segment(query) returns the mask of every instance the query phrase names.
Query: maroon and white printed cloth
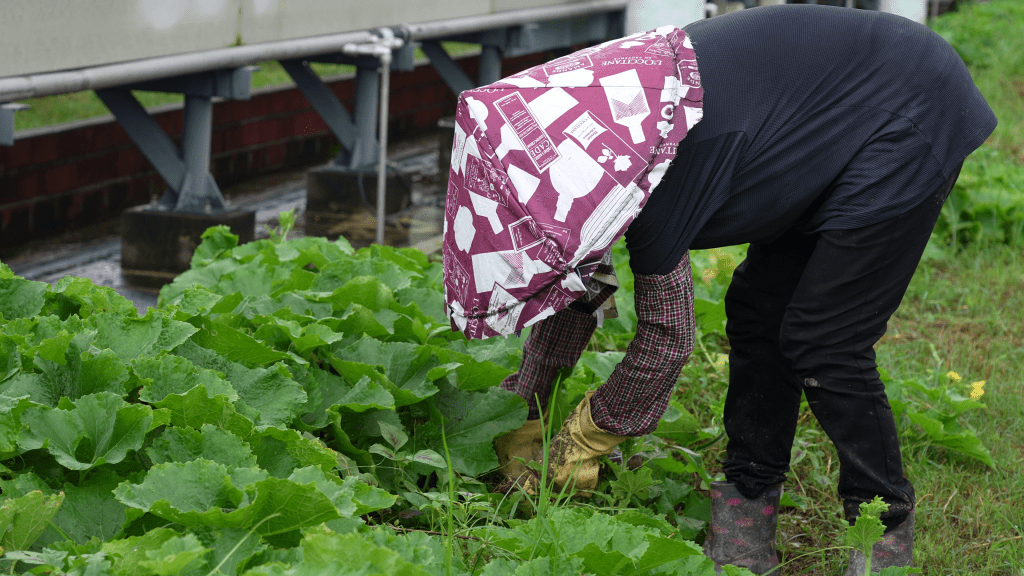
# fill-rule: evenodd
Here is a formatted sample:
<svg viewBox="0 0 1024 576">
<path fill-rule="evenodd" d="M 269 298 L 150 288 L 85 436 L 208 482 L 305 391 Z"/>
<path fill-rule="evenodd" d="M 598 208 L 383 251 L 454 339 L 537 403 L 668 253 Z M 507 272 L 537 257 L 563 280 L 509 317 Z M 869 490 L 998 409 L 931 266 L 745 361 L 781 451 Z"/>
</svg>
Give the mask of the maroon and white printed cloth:
<svg viewBox="0 0 1024 576">
<path fill-rule="evenodd" d="M 664 174 L 680 142 L 702 115 L 703 91 L 693 49 L 683 30 L 665 27 L 588 48 L 459 95 L 442 246 L 446 308 L 453 327 L 472 339 L 511 334 L 554 314 L 585 293 L 585 284 L 610 246 L 622 236 Z"/>
</svg>

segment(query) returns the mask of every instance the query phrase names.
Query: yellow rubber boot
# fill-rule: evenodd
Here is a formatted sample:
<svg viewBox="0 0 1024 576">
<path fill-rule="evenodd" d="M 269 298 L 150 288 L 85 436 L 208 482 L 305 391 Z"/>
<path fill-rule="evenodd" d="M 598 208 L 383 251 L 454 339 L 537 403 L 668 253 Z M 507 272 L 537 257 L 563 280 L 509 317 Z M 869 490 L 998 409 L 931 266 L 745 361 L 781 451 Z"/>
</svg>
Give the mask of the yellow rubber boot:
<svg viewBox="0 0 1024 576">
<path fill-rule="evenodd" d="M 591 491 L 598 485 L 599 461 L 601 457 L 609 454 L 616 446 L 628 437 L 604 432 L 594 424 L 591 414 L 590 401 L 593 391 L 588 391 L 583 400 L 566 419 L 560 431 L 551 441 L 550 456 L 552 479 L 555 491 L 560 491 L 567 486 L 578 491 Z"/>
<path fill-rule="evenodd" d="M 543 419 L 528 420 L 521 428 L 503 435 L 495 439 L 495 449 L 500 465 L 500 470 L 505 477 L 502 491 L 507 491 L 517 485 L 524 487 L 528 494 L 534 495 L 536 483 L 533 478 L 536 474 L 515 458 L 520 457 L 526 462 L 538 461 L 542 458 L 543 446 Z"/>
</svg>

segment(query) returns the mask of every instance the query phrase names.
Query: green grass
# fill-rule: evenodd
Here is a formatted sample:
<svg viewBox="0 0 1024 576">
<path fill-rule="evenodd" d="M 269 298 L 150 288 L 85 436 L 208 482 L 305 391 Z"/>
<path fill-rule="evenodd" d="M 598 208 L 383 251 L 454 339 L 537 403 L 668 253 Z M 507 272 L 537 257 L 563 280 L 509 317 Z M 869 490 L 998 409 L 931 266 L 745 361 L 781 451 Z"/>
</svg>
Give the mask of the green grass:
<svg viewBox="0 0 1024 576">
<path fill-rule="evenodd" d="M 954 46 L 970 69 L 973 79 L 998 117 L 1000 123 L 989 142 L 1018 161 L 1024 161 L 1024 40 L 1024 3 L 1019 0 L 994 0 L 990 3 L 976 4 L 963 4 L 957 12 L 949 13 L 936 20 L 931 27 Z"/>
<path fill-rule="evenodd" d="M 986 380 L 985 394 L 980 400 L 989 407 L 965 418 L 993 454 L 995 469 L 926 442 L 903 445 L 905 473 L 914 482 L 918 496 L 916 564 L 925 568 L 925 574 L 1024 575 L 1024 512 L 1019 503 L 1024 490 L 1024 403 L 1020 402 L 1024 392 L 1024 254 L 1006 246 L 977 244 L 952 257 L 921 265 L 900 308 L 890 322 L 889 331 L 877 348 L 879 366 L 889 371 L 893 381 L 908 379 L 925 380 L 955 370 L 963 379 L 956 385 L 963 396 L 969 395 L 971 381 Z M 783 549 L 788 538 L 803 546 L 787 549 L 787 556 L 838 544 L 840 506 L 835 491 L 838 468 L 834 450 L 808 412 L 804 413 L 797 443 L 818 453 L 818 458 L 805 458 L 794 467 L 793 480 L 787 488 L 802 495 L 811 507 L 805 512 L 792 511 L 782 520 Z M 831 551 L 795 562 L 805 573 L 840 574 L 846 556 Z M 904 438 L 913 424 L 900 422 Z M 894 400 L 901 395 L 890 388 Z"/>
</svg>

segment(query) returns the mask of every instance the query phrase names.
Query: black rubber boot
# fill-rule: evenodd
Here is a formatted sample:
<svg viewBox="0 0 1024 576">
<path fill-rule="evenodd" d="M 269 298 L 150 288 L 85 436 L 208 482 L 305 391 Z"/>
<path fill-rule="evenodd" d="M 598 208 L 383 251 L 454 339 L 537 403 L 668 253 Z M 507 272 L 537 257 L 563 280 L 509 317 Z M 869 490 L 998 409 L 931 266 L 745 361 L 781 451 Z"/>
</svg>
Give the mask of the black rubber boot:
<svg viewBox="0 0 1024 576">
<path fill-rule="evenodd" d="M 872 549 L 871 572 L 875 573 L 889 567 L 907 567 L 912 565 L 912 561 L 914 534 L 914 511 L 911 511 L 904 521 L 884 534 L 883 541 L 876 543 Z M 866 556 L 858 550 L 852 550 L 850 554 L 850 560 L 845 576 L 863 576 L 866 566 Z"/>
<path fill-rule="evenodd" d="M 743 496 L 731 482 L 711 482 L 711 522 L 704 545 L 704 554 L 715 562 L 716 573 L 720 573 L 720 566 L 727 564 L 744 567 L 756 574 L 779 575 L 775 543 L 779 504 L 782 490 L 782 484 L 771 486 L 758 498 L 750 499 Z"/>
</svg>

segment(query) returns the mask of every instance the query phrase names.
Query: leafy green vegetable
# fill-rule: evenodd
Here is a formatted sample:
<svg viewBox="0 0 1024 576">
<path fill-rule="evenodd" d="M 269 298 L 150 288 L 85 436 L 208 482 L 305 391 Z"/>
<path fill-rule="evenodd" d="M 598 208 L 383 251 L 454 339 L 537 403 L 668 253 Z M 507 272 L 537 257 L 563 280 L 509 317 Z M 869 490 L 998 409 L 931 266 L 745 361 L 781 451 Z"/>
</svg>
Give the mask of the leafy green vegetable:
<svg viewBox="0 0 1024 576">
<path fill-rule="evenodd" d="M 28 549 L 46 529 L 49 522 L 57 512 L 64 498 L 63 494 L 47 496 L 40 491 L 33 491 L 19 498 L 9 498 L 0 505 L 0 547 L 6 551 Z"/>
<path fill-rule="evenodd" d="M 50 452 L 60 464 L 72 470 L 87 470 L 106 463 L 117 463 L 123 461 L 130 450 L 137 450 L 141 447 L 154 419 L 153 410 L 145 405 L 134 405 L 124 402 L 121 397 L 107 392 L 82 397 L 76 403 L 63 398 L 59 408 L 39 407 L 28 408 L 22 413 L 21 420 L 26 427 L 19 440 L 20 447 L 26 450 L 42 448 Z"/>
<path fill-rule="evenodd" d="M 495 468 L 498 464 L 492 445 L 493 438 L 518 428 L 526 421 L 526 405 L 522 398 L 515 394 L 498 388 L 491 388 L 483 392 L 463 392 L 442 380 L 438 380 L 440 392 L 433 399 L 439 412 L 444 418 L 447 442 L 452 455 L 452 467 L 460 473 L 476 476 Z M 417 432 L 418 446 L 426 446 L 437 452 L 444 452 L 441 440 L 440 421 L 432 418 L 430 423 L 422 426 Z"/>
</svg>

